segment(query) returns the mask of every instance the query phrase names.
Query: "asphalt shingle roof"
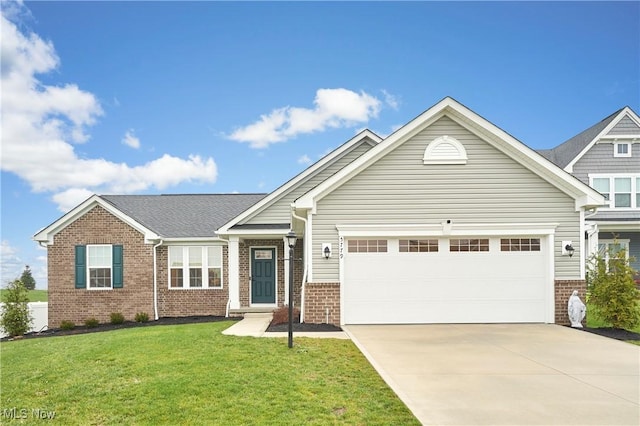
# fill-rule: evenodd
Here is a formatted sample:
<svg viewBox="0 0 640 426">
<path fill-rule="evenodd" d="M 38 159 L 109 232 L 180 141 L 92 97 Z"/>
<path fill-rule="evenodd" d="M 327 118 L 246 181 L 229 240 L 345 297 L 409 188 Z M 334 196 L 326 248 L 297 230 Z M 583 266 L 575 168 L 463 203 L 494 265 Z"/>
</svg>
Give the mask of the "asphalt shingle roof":
<svg viewBox="0 0 640 426">
<path fill-rule="evenodd" d="M 146 227 L 165 238 L 196 237 L 216 237 L 215 231 L 230 220 L 262 199 L 268 194 L 164 194 L 162 195 L 100 195 L 101 198 Z"/>
<path fill-rule="evenodd" d="M 597 135 L 611 123 L 624 108 L 620 109 L 598 123 L 580 133 L 554 148 L 545 150 L 537 150 L 538 153 L 561 168 L 565 168 Z"/>
</svg>

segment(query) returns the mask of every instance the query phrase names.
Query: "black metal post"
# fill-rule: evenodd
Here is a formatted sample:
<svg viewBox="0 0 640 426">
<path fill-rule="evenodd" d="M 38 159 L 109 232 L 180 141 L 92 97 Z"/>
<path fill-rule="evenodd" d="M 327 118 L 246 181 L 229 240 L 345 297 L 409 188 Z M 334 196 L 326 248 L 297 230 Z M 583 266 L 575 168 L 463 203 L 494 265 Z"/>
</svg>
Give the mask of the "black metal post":
<svg viewBox="0 0 640 426">
<path fill-rule="evenodd" d="M 288 347 L 293 348 L 293 283 L 294 259 L 294 246 L 289 244 L 289 279 L 288 310 Z"/>
</svg>

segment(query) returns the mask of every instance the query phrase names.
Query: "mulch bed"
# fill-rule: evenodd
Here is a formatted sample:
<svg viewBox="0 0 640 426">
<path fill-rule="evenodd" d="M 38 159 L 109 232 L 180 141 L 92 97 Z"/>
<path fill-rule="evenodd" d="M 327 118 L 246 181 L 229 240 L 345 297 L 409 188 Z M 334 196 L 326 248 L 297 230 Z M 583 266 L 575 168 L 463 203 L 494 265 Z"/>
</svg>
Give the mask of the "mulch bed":
<svg viewBox="0 0 640 426">
<path fill-rule="evenodd" d="M 331 324 L 319 324 L 303 323 L 295 322 L 291 325 L 294 332 L 339 332 L 343 330 L 341 328 Z M 265 332 L 288 332 L 288 323 L 274 324 L 272 322 Z"/>
<path fill-rule="evenodd" d="M 631 340 L 636 340 L 640 341 L 640 333 L 638 333 L 622 329 L 610 328 L 584 328 L 581 330 L 588 332 L 600 335 L 606 337 L 624 341 Z"/>
</svg>

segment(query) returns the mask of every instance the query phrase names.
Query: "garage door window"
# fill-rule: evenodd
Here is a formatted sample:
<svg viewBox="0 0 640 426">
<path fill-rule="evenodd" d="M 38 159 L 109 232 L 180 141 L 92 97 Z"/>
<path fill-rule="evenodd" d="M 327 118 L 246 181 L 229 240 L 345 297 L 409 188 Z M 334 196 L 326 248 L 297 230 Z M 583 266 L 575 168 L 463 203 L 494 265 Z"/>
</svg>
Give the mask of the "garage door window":
<svg viewBox="0 0 640 426">
<path fill-rule="evenodd" d="M 434 239 L 428 239 L 426 240 L 399 240 L 399 252 L 438 252 L 438 240 Z"/>
<path fill-rule="evenodd" d="M 501 241 L 501 252 L 540 252 L 540 238 L 514 238 L 506 239 L 507 238 L 499 240 Z"/>
<path fill-rule="evenodd" d="M 387 240 L 348 240 L 348 252 L 353 253 L 366 253 L 387 252 Z"/>
<path fill-rule="evenodd" d="M 489 252 L 489 239 L 450 239 L 450 252 Z"/>
</svg>

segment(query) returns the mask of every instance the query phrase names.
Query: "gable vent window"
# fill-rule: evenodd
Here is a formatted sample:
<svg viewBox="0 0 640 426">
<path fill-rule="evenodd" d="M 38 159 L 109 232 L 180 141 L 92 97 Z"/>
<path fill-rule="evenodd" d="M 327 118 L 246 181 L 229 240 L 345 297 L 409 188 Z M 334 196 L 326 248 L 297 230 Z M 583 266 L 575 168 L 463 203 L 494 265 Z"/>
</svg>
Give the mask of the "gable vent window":
<svg viewBox="0 0 640 426">
<path fill-rule="evenodd" d="M 614 157 L 630 157 L 632 156 L 631 145 L 630 143 L 626 142 L 622 142 L 618 143 L 614 143 Z"/>
<path fill-rule="evenodd" d="M 424 164 L 467 164 L 467 156 L 465 148 L 459 141 L 452 137 L 444 135 L 430 142 L 425 151 L 423 159 Z"/>
</svg>

